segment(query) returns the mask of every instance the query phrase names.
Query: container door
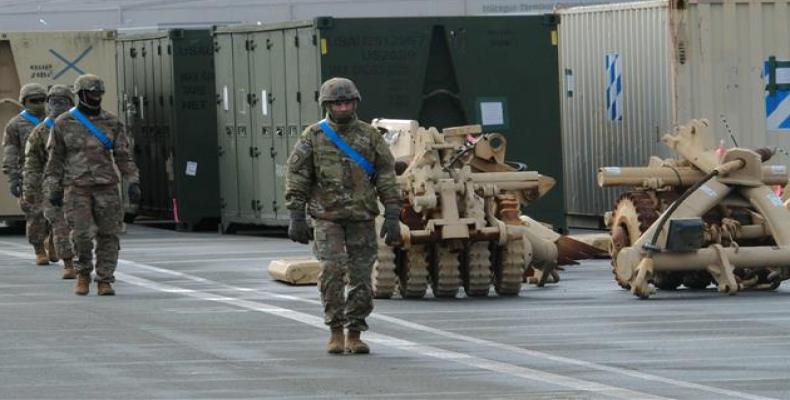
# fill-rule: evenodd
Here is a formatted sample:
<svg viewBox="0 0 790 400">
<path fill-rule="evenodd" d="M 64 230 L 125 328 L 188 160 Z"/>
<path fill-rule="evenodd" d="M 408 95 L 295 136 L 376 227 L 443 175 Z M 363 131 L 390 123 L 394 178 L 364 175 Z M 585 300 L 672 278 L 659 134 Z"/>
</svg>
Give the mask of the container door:
<svg viewBox="0 0 790 400">
<path fill-rule="evenodd" d="M 217 97 L 217 124 L 220 183 L 220 203 L 222 220 L 226 228 L 229 221 L 239 216 L 237 156 L 235 126 L 234 70 L 234 50 L 232 34 L 217 34 L 215 38 L 215 82 Z"/>
<path fill-rule="evenodd" d="M 275 166 L 274 161 L 275 137 L 275 129 L 272 114 L 272 101 L 273 97 L 272 84 L 272 36 L 280 34 L 276 32 L 259 32 L 250 36 L 254 39 L 254 49 L 251 60 L 252 68 L 254 96 L 258 100 L 252 110 L 256 148 L 255 169 L 257 173 L 257 191 L 256 198 L 259 203 L 260 218 L 265 221 L 271 221 L 276 219 L 275 206 L 276 193 L 280 190 L 275 186 Z"/>
<path fill-rule="evenodd" d="M 301 119 L 300 132 L 321 118 L 322 118 L 318 97 L 320 85 L 319 66 L 317 40 L 317 36 L 314 28 L 298 28 L 299 45 L 298 49 L 299 65 L 299 83 L 300 117 Z"/>
<path fill-rule="evenodd" d="M 300 104 L 301 96 L 299 89 L 299 42 L 297 29 L 289 29 L 284 31 L 285 65 L 290 67 L 285 69 L 285 74 L 286 130 L 287 142 L 286 149 L 277 163 L 276 170 L 279 187 L 284 189 L 285 185 L 284 180 L 287 169 L 286 166 L 287 159 L 300 134 L 301 120 Z M 284 194 L 282 200 L 282 212 L 287 213 L 284 207 Z"/>
<path fill-rule="evenodd" d="M 249 34 L 234 34 L 234 53 L 235 61 L 233 66 L 235 79 L 235 90 L 233 94 L 236 106 L 235 110 L 235 128 L 237 140 L 239 187 L 240 215 L 244 221 L 251 221 L 257 218 L 257 205 L 255 196 L 256 174 L 253 161 L 255 153 L 254 138 L 251 132 L 251 95 L 250 72 L 249 63 L 251 42 Z"/>
<path fill-rule="evenodd" d="M 273 161 L 274 165 L 274 182 L 275 198 L 273 208 L 279 219 L 287 218 L 288 213 L 285 207 L 284 191 L 285 187 L 285 170 L 286 161 L 293 146 L 289 146 L 288 131 L 286 77 L 286 43 L 283 31 L 274 31 L 270 34 L 271 44 L 270 52 L 271 56 L 272 90 L 271 108 L 274 131 L 273 139 L 274 143 Z"/>
</svg>

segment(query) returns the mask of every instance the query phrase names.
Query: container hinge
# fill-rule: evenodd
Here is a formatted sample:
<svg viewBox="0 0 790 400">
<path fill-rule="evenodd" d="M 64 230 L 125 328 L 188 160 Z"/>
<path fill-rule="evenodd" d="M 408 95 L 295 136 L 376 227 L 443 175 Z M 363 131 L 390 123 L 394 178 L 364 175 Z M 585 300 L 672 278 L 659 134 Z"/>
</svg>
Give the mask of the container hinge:
<svg viewBox="0 0 790 400">
<path fill-rule="evenodd" d="M 317 90 L 315 91 L 314 92 L 314 101 L 317 102 L 318 102 L 319 98 L 319 91 Z"/>
<path fill-rule="evenodd" d="M 220 94 L 216 94 L 216 104 L 218 105 L 222 103 L 222 95 Z"/>
<path fill-rule="evenodd" d="M 218 41 L 215 41 L 214 44 L 214 52 L 218 53 L 220 51 L 221 47 Z"/>
<path fill-rule="evenodd" d="M 317 46 L 317 40 L 318 42 L 317 36 L 318 35 L 314 34 L 312 36 L 312 44 L 315 46 Z"/>
<path fill-rule="evenodd" d="M 254 210 L 256 209 L 256 200 L 252 199 L 254 200 L 251 200 L 251 209 Z"/>
<path fill-rule="evenodd" d="M 276 151 L 274 146 L 273 145 L 270 149 L 270 156 L 271 158 L 275 158 L 277 154 L 277 151 Z"/>
<path fill-rule="evenodd" d="M 224 198 L 220 198 L 220 208 L 224 209 L 225 207 L 226 209 L 227 204 Z"/>
<path fill-rule="evenodd" d="M 279 208 L 276 200 L 272 202 L 272 209 L 276 212 Z"/>
<path fill-rule="evenodd" d="M 269 50 L 273 47 L 273 41 L 272 43 L 271 39 L 267 38 L 266 41 L 266 49 Z"/>
<path fill-rule="evenodd" d="M 161 45 L 157 45 L 157 55 L 161 55 L 162 53 L 162 49 Z"/>
<path fill-rule="evenodd" d="M 296 101 L 299 103 L 301 103 L 301 92 L 299 91 L 297 91 L 296 96 Z"/>
<path fill-rule="evenodd" d="M 248 93 L 247 96 L 247 103 L 252 106 L 254 106 L 256 103 L 257 105 L 257 95 L 254 93 Z"/>
<path fill-rule="evenodd" d="M 142 57 L 146 57 L 147 53 L 147 51 L 145 47 L 143 47 L 141 53 Z"/>
<path fill-rule="evenodd" d="M 129 50 L 130 56 L 132 58 L 136 58 L 136 57 L 138 53 L 136 48 L 130 48 L 130 52 Z"/>
<path fill-rule="evenodd" d="M 223 156 L 225 152 L 224 151 L 223 147 L 222 146 L 218 146 L 218 156 Z"/>
<path fill-rule="evenodd" d="M 168 44 L 167 47 L 167 53 L 168 55 L 172 54 L 172 50 L 171 45 Z"/>
<path fill-rule="evenodd" d="M 300 37 L 296 36 L 294 38 L 294 43 L 295 47 L 299 47 L 299 38 Z"/>
<path fill-rule="evenodd" d="M 256 211 L 258 211 L 262 210 L 261 200 L 256 200 L 255 203 L 255 207 Z"/>
</svg>

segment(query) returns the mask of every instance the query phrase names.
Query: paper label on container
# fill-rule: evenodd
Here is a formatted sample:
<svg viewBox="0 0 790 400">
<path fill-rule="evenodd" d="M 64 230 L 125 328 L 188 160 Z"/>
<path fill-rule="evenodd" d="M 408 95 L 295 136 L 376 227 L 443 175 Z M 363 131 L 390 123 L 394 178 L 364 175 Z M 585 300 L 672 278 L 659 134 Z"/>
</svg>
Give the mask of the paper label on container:
<svg viewBox="0 0 790 400">
<path fill-rule="evenodd" d="M 268 101 L 267 92 L 268 91 L 264 90 L 261 93 L 261 101 L 262 115 L 267 116 L 268 114 Z"/>
<path fill-rule="evenodd" d="M 196 176 L 197 173 L 198 163 L 193 161 L 187 161 L 186 166 L 186 170 L 185 172 L 187 176 Z"/>
<path fill-rule="evenodd" d="M 229 103 L 228 92 L 228 88 L 229 87 L 225 86 L 223 88 L 223 105 L 224 111 L 229 111 Z"/>
<path fill-rule="evenodd" d="M 767 195 L 766 196 L 769 201 L 770 202 L 776 207 L 784 207 L 782 200 L 774 193 L 772 192 Z"/>
<path fill-rule="evenodd" d="M 504 125 L 504 110 L 502 102 L 481 102 L 480 105 L 481 117 L 481 121 L 482 125 L 486 126 L 497 125 Z"/>
<path fill-rule="evenodd" d="M 710 197 L 714 198 L 717 197 L 717 192 L 708 186 L 706 185 L 702 185 L 700 188 L 701 191 Z"/>
</svg>

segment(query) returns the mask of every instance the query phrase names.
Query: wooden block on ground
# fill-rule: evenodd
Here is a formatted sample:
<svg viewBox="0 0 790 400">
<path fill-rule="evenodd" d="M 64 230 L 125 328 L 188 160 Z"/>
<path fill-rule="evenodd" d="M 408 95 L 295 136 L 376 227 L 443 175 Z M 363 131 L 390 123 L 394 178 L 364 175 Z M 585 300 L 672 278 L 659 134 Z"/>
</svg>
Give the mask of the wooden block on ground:
<svg viewBox="0 0 790 400">
<path fill-rule="evenodd" d="M 291 284 L 298 285 L 302 285 L 317 284 L 321 269 L 320 263 L 314 258 L 308 258 L 302 257 L 300 258 L 290 258 L 273 260 L 269 265 L 268 269 L 270 276 L 277 280 Z"/>
</svg>

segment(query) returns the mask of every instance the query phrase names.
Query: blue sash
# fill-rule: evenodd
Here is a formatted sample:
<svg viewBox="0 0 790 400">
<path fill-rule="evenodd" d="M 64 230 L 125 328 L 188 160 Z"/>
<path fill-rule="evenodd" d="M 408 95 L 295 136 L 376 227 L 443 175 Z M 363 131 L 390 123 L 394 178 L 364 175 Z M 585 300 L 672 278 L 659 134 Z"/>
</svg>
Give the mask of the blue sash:
<svg viewBox="0 0 790 400">
<path fill-rule="evenodd" d="M 54 125 L 54 121 L 52 118 L 48 117 L 42 122 L 51 130 Z"/>
<path fill-rule="evenodd" d="M 37 117 L 30 113 L 26 110 L 23 110 L 19 115 L 29 122 L 33 124 L 34 125 L 38 125 L 41 121 Z"/>
<path fill-rule="evenodd" d="M 113 146 L 113 141 L 111 140 L 105 135 L 80 112 L 76 107 L 71 108 L 68 112 L 91 132 L 103 145 L 107 150 L 112 150 Z"/>
<path fill-rule="evenodd" d="M 360 154 L 344 141 L 339 136 L 330 126 L 326 119 L 319 121 L 319 126 L 326 135 L 335 145 L 339 149 L 360 166 L 371 177 L 375 175 L 376 171 L 374 166 Z"/>
</svg>

